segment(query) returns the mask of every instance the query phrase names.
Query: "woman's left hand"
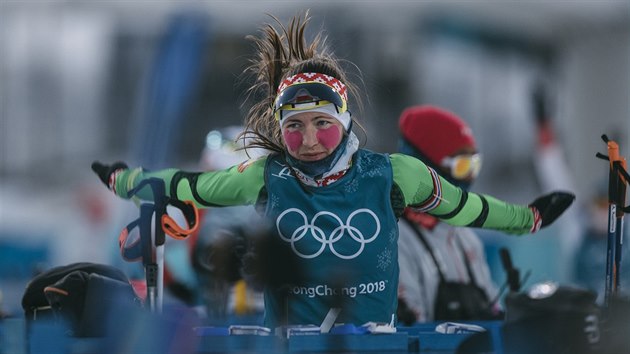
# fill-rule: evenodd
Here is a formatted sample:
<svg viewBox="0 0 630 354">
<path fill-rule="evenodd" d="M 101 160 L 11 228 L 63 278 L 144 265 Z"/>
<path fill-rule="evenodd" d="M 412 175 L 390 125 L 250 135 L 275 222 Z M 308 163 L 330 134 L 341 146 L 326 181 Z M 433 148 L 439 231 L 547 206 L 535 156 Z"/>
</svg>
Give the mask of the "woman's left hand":
<svg viewBox="0 0 630 354">
<path fill-rule="evenodd" d="M 541 221 L 541 227 L 544 227 L 554 222 L 572 203 L 575 199 L 575 195 L 573 193 L 556 191 L 540 197 L 528 205 L 534 208 L 540 213 Z"/>
</svg>

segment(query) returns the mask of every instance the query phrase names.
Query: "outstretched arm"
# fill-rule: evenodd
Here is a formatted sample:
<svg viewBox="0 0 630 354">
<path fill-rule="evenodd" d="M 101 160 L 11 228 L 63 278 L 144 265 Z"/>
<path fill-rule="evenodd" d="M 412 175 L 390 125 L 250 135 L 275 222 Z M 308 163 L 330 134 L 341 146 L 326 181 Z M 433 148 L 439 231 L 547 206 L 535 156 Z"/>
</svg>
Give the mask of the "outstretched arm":
<svg viewBox="0 0 630 354">
<path fill-rule="evenodd" d="M 146 171 L 141 168 L 128 169 L 125 163 L 118 162 L 108 166 L 98 162 L 93 163 L 92 168 L 104 184 L 117 195 L 123 198 L 129 198 L 129 192 L 143 181 L 150 178 L 156 178 L 164 181 L 166 188 L 166 195 L 181 200 L 193 201 L 197 207 L 224 206 L 254 204 L 264 184 L 264 172 L 265 157 L 245 165 L 243 164 L 223 170 L 211 172 L 188 172 L 175 169 L 168 169 L 156 171 Z M 153 196 L 149 187 L 141 189 L 136 196 L 144 200 L 152 200 Z"/>
<path fill-rule="evenodd" d="M 505 202 L 491 196 L 464 191 L 448 182 L 419 160 L 402 154 L 392 154 L 391 158 L 395 181 L 402 191 L 407 205 L 435 216 L 452 225 L 493 229 L 514 234 L 522 234 L 535 232 L 541 227 L 546 226 L 551 223 L 569 207 L 575 197 L 571 193 L 557 192 L 539 198 L 530 205 L 518 205 Z"/>
</svg>

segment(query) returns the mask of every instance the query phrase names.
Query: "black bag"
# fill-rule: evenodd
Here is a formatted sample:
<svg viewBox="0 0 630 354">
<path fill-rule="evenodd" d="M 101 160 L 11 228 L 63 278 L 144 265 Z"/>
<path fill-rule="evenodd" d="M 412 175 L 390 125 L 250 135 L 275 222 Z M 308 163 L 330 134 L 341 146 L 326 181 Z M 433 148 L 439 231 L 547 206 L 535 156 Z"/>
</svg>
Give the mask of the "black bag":
<svg viewBox="0 0 630 354">
<path fill-rule="evenodd" d="M 436 321 L 489 320 L 501 318 L 499 314 L 493 313 L 491 304 L 485 292 L 473 282 L 468 284 L 444 281 L 439 282 L 434 310 L 434 318 Z"/>
<path fill-rule="evenodd" d="M 434 321 L 492 320 L 501 319 L 503 318 L 502 312 L 493 312 L 493 303 L 489 301 L 488 297 L 484 290 L 477 285 L 475 278 L 467 258 L 463 254 L 463 259 L 465 263 L 470 280 L 470 283 L 462 283 L 447 281 L 444 276 L 439 264 L 430 245 L 417 225 L 407 219 L 403 218 L 412 228 L 431 256 L 438 272 L 440 279 L 436 295 L 436 299 L 434 307 Z"/>
<path fill-rule="evenodd" d="M 31 280 L 27 286 L 23 295 L 22 304 L 27 321 L 48 320 L 52 319 L 67 327 L 71 334 L 78 337 L 97 337 L 105 335 L 106 329 L 114 313 L 120 309 L 132 307 L 136 307 L 139 302 L 130 283 L 122 271 L 110 266 L 92 263 L 82 262 L 53 268 L 40 274 Z"/>
<path fill-rule="evenodd" d="M 514 354 L 527 353 L 583 354 L 598 352 L 601 340 L 600 317 L 600 310 L 596 303 L 596 294 L 589 290 L 564 286 L 558 286 L 552 283 L 543 283 L 533 286 L 546 290 L 537 295 L 531 290 L 527 293 L 510 293 L 505 297 L 506 309 L 506 320 L 503 329 L 503 342 L 506 351 Z"/>
</svg>

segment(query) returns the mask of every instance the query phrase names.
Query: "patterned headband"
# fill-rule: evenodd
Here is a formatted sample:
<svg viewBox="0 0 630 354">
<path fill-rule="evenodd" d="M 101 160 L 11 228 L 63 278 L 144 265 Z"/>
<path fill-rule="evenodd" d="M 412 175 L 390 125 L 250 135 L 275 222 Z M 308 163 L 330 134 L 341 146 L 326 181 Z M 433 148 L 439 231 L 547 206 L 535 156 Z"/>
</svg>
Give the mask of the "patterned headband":
<svg viewBox="0 0 630 354">
<path fill-rule="evenodd" d="M 339 80 L 331 76 L 319 73 L 298 73 L 300 74 L 293 75 L 282 81 L 278 88 L 277 92 L 278 94 L 288 87 L 295 84 L 302 83 L 310 83 L 312 82 L 325 84 L 330 87 L 334 90 L 347 102 L 348 99 L 346 86 Z"/>
</svg>

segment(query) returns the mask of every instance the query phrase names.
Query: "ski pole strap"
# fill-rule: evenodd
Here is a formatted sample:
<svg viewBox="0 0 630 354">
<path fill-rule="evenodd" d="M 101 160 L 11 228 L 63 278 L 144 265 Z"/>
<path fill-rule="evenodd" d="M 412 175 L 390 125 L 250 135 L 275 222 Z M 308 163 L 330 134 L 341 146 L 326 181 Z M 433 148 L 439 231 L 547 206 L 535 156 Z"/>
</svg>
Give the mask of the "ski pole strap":
<svg viewBox="0 0 630 354">
<path fill-rule="evenodd" d="M 156 178 L 150 178 L 143 180 L 135 187 L 131 189 L 127 193 L 129 198 L 133 197 L 137 194 L 145 187 L 148 185 L 151 188 L 153 197 L 154 203 L 159 203 L 165 196 L 165 184 L 163 180 Z"/>
<path fill-rule="evenodd" d="M 131 197 L 136 195 L 144 186 L 149 185 L 152 189 L 154 201 L 156 217 L 160 221 L 162 230 L 175 239 L 184 239 L 197 230 L 198 226 L 199 215 L 198 210 L 191 201 L 183 201 L 165 196 L 165 184 L 163 180 L 155 178 L 149 178 L 141 182 L 134 188 L 127 193 Z M 168 206 L 174 207 L 180 210 L 186 220 L 186 228 L 181 227 L 168 213 Z M 156 240 L 157 245 L 163 244 L 163 240 Z"/>
<path fill-rule="evenodd" d="M 126 261 L 131 262 L 139 261 L 142 257 L 142 249 L 139 245 L 140 241 L 140 236 L 129 238 L 130 233 L 137 228 L 139 223 L 140 219 L 136 219 L 127 225 L 121 232 L 118 239 L 121 255 Z"/>
<path fill-rule="evenodd" d="M 151 220 L 154 212 L 152 204 L 141 204 L 141 210 L 140 217 L 129 223 L 121 232 L 119 236 L 119 246 L 122 258 L 129 262 L 134 262 L 142 260 L 146 264 L 152 262 L 153 258 L 151 231 Z"/>
<path fill-rule="evenodd" d="M 121 232 L 119 236 L 119 246 L 123 259 L 132 262 L 142 259 L 144 263 L 152 261 L 151 231 L 151 221 L 155 213 L 155 246 L 164 244 L 164 233 L 175 239 L 182 240 L 198 230 L 199 216 L 198 210 L 192 202 L 169 198 L 165 194 L 163 180 L 152 178 L 143 181 L 129 192 L 130 197 L 134 196 L 143 188 L 148 185 L 152 188 L 154 203 L 144 203 L 140 205 L 141 213 L 140 217 L 127 225 Z M 186 223 L 185 227 L 180 226 L 168 213 L 168 205 L 182 211 Z"/>
<path fill-rule="evenodd" d="M 182 228 L 168 213 L 163 214 L 161 218 L 161 224 L 164 231 L 173 238 L 178 239 L 184 239 L 197 231 L 199 222 L 199 214 L 198 210 L 192 202 L 188 201 L 183 201 L 175 199 L 169 199 L 167 205 L 170 205 L 180 210 L 186 220 L 186 228 Z"/>
</svg>

